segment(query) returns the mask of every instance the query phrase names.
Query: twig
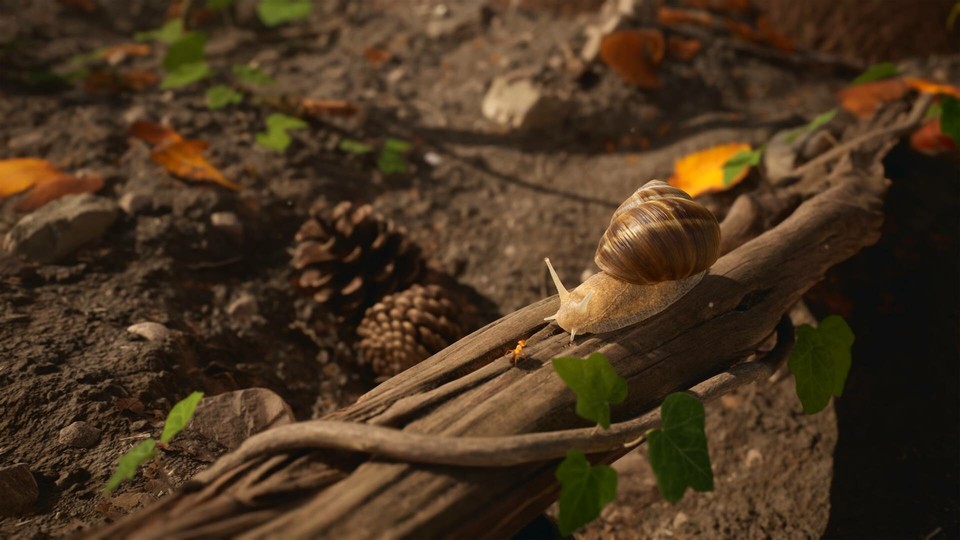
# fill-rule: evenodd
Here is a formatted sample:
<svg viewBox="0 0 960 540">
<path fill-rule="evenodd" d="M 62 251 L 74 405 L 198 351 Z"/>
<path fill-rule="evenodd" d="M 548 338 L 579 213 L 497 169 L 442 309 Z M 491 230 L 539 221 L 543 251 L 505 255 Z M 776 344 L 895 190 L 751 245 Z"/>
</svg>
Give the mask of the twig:
<svg viewBox="0 0 960 540">
<path fill-rule="evenodd" d="M 895 125 L 874 130 L 854 138 L 820 155 L 808 162 L 795 168 L 788 176 L 795 177 L 800 177 L 817 167 L 828 163 L 833 160 L 841 157 L 852 150 L 868 142 L 893 135 L 898 136 L 919 126 L 933 98 L 931 94 L 924 94 L 916 101 L 912 110 L 904 121 Z"/>
<path fill-rule="evenodd" d="M 593 428 L 575 429 L 501 437 L 454 437 L 419 434 L 386 427 L 360 423 L 318 420 L 275 428 L 246 440 L 237 450 L 221 458 L 208 469 L 195 477 L 194 482 L 207 483 L 227 471 L 257 457 L 305 449 L 328 448 L 366 453 L 407 462 L 478 467 L 504 467 L 563 457 L 569 449 L 590 453 L 611 451 L 628 444 L 633 445 L 661 420 L 658 408 L 629 421 L 612 424 L 610 429 L 598 432 Z M 785 315 L 777 327 L 777 342 L 774 348 L 760 360 L 739 364 L 691 388 L 690 392 L 706 402 L 746 384 L 771 376 L 788 355 L 794 344 L 793 325 Z"/>
</svg>

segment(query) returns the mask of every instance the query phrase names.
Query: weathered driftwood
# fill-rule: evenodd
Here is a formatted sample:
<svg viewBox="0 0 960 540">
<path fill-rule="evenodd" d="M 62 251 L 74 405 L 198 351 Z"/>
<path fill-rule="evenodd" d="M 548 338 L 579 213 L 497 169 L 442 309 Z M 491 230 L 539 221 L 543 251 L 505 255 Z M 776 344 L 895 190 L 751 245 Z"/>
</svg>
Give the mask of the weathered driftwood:
<svg viewBox="0 0 960 540">
<path fill-rule="evenodd" d="M 613 461 L 629 450 L 615 431 L 656 419 L 649 412 L 670 392 L 690 388 L 700 380 L 730 387 L 731 373 L 710 377 L 768 348 L 774 328 L 805 291 L 821 279 L 825 271 L 877 240 L 882 219 L 881 207 L 887 184 L 879 167 L 853 167 L 847 158 L 829 174 L 805 177 L 787 187 L 741 196 L 722 223 L 725 252 L 700 284 L 666 311 L 637 325 L 608 334 L 580 336 L 573 345 L 561 330 L 542 321 L 556 310 L 557 297 L 545 299 L 494 322 L 411 369 L 383 383 L 355 404 L 324 418 L 403 430 L 401 437 L 394 431 L 347 427 L 339 437 L 327 427 L 306 428 L 298 436 L 244 455 L 229 456 L 166 499 L 109 527 L 91 533 L 92 538 L 179 538 L 224 537 L 262 538 L 507 537 L 557 499 L 555 448 L 538 456 L 506 457 L 492 468 L 490 447 L 504 449 L 526 437 L 584 442 L 586 423 L 574 414 L 575 397 L 550 368 L 550 358 L 603 352 L 629 384 L 628 400 L 613 409 L 614 422 L 624 422 L 582 448 L 611 448 L 593 455 L 594 461 Z M 445 460 L 456 448 L 445 451 L 434 442 L 424 444 L 422 455 L 416 455 L 416 442 L 423 436 L 462 437 L 483 460 Z M 520 339 L 527 339 L 526 358 L 513 368 L 508 350 Z M 359 450 L 363 453 L 326 449 L 296 450 L 313 445 Z M 343 434 L 359 437 L 359 442 L 343 443 Z M 784 336 L 780 331 L 778 355 L 784 354 Z M 410 462 L 366 455 L 387 454 Z"/>
</svg>

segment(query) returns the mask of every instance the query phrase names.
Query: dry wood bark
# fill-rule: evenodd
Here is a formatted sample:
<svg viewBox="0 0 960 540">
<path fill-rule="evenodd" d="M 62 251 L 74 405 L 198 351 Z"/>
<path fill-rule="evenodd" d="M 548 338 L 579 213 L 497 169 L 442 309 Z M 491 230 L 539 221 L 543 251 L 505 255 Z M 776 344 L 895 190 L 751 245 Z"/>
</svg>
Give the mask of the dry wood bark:
<svg viewBox="0 0 960 540">
<path fill-rule="evenodd" d="M 559 305 L 556 297 L 545 299 L 494 322 L 415 367 L 382 384 L 353 405 L 330 415 L 326 419 L 393 427 L 415 434 L 469 437 L 497 437 L 585 427 L 585 422 L 573 414 L 575 398 L 553 371 L 548 360 L 560 355 L 584 357 L 595 351 L 604 353 L 630 386 L 627 401 L 613 409 L 614 422 L 636 418 L 650 411 L 667 393 L 688 388 L 764 348 L 780 319 L 828 269 L 878 240 L 887 183 L 878 164 L 878 149 L 872 149 L 869 168 L 846 159 L 830 173 L 821 172 L 782 188 L 741 196 L 722 224 L 726 252 L 697 287 L 663 313 L 637 325 L 608 334 L 580 336 L 573 345 L 561 330 L 542 321 Z M 263 456 L 203 476 L 154 506 L 90 535 L 97 538 L 179 538 L 224 537 L 263 538 L 508 537 L 556 499 L 555 459 L 502 467 L 479 467 L 410 463 L 333 450 L 293 450 L 271 456 Z M 508 351 L 518 339 L 527 339 L 526 359 L 514 368 Z M 596 461 L 613 461 L 629 450 L 623 447 L 591 456 Z"/>
</svg>

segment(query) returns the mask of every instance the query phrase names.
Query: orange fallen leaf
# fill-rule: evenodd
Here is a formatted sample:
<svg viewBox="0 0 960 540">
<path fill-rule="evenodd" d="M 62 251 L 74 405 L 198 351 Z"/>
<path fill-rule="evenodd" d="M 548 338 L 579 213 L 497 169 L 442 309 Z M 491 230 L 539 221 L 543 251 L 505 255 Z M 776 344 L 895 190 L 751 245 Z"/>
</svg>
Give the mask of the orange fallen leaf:
<svg viewBox="0 0 960 540">
<path fill-rule="evenodd" d="M 630 84 L 643 88 L 659 88 L 659 79 L 657 73 L 657 67 L 664 56 L 665 46 L 663 34 L 658 30 L 627 30 L 610 33 L 602 38 L 600 46 L 600 56 L 607 65 Z"/>
<path fill-rule="evenodd" d="M 674 169 L 674 175 L 669 179 L 668 183 L 685 191 L 693 197 L 709 192 L 726 190 L 743 180 L 748 173 L 750 168 L 746 167 L 735 177 L 725 184 L 723 167 L 731 158 L 741 152 L 748 152 L 752 150 L 750 144 L 744 143 L 732 143 L 716 146 L 690 154 L 676 161 Z"/>
<path fill-rule="evenodd" d="M 898 99 L 904 95 L 910 88 L 904 79 L 894 78 L 875 81 L 848 87 L 838 92 L 838 97 L 841 102 L 842 107 L 858 117 L 864 119 L 872 117 L 878 108 L 884 103 Z"/>
<path fill-rule="evenodd" d="M 119 78 L 122 86 L 132 90 L 141 91 L 156 85 L 159 81 L 159 77 L 155 72 L 144 70 L 125 70 L 119 73 Z"/>
<path fill-rule="evenodd" d="M 172 128 L 148 121 L 141 120 L 134 123 L 128 131 L 131 136 L 141 139 L 154 145 L 151 151 L 151 159 L 164 167 L 167 171 L 176 176 L 193 180 L 214 182 L 234 190 L 241 190 L 240 186 L 223 176 L 221 172 L 206 160 L 202 153 L 210 146 L 206 141 L 185 139 Z"/>
<path fill-rule="evenodd" d="M 299 107 L 304 114 L 318 117 L 331 116 L 343 117 L 355 115 L 359 110 L 357 106 L 345 100 L 321 99 L 304 98 L 298 103 Z"/>
<path fill-rule="evenodd" d="M 89 92 L 96 93 L 116 94 L 126 90 L 142 91 L 157 84 L 159 76 L 153 72 L 141 70 L 127 70 L 119 72 L 97 70 L 89 73 L 83 82 L 84 89 Z"/>
<path fill-rule="evenodd" d="M 114 45 L 100 50 L 99 56 L 111 64 L 117 64 L 127 57 L 140 56 L 145 56 L 151 53 L 151 45 L 147 43 L 127 43 L 129 44 Z"/>
<path fill-rule="evenodd" d="M 911 77 L 907 77 L 903 79 L 909 87 L 921 93 L 950 95 L 956 98 L 960 99 L 960 87 L 947 84 L 939 83 L 920 78 Z"/>
<path fill-rule="evenodd" d="M 103 179 L 95 174 L 77 177 L 65 173 L 46 160 L 35 158 L 16 158 L 0 160 L 0 199 L 30 189 L 25 198 L 18 203 L 16 211 L 30 211 L 64 195 L 97 191 L 103 186 Z"/>
<path fill-rule="evenodd" d="M 942 133 L 939 118 L 932 118 L 920 128 L 913 132 L 910 137 L 910 146 L 919 152 L 930 155 L 934 155 L 949 151 L 958 148 L 953 140 L 948 136 Z"/>
<path fill-rule="evenodd" d="M 696 39 L 687 39 L 676 36 L 669 36 L 667 47 L 670 55 L 674 58 L 684 62 L 689 61 L 698 54 L 702 47 L 702 43 Z"/>
<path fill-rule="evenodd" d="M 368 62 L 374 66 L 379 66 L 387 62 L 392 58 L 392 54 L 388 51 L 372 47 L 366 47 L 363 51 L 363 56 Z"/>
</svg>

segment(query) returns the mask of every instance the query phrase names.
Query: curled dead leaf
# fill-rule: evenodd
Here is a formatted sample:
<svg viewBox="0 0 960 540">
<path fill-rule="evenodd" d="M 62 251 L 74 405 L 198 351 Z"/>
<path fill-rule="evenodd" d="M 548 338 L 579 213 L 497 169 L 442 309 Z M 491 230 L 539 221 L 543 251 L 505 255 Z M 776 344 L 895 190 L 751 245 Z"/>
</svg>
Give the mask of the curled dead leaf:
<svg viewBox="0 0 960 540">
<path fill-rule="evenodd" d="M 31 211 L 44 205 L 49 202 L 65 195 L 97 191 L 104 185 L 103 179 L 99 175 L 90 174 L 77 177 L 65 173 L 46 160 L 35 158 L 16 158 L 0 160 L 0 199 L 28 190 L 27 195 L 16 205 L 16 210 L 23 212 Z"/>
<path fill-rule="evenodd" d="M 610 33 L 602 38 L 600 46 L 600 58 L 628 83 L 643 88 L 659 88 L 659 78 L 657 74 L 657 68 L 664 55 L 665 49 L 665 41 L 661 31 L 653 29 L 627 30 Z"/>
<path fill-rule="evenodd" d="M 856 85 L 845 88 L 837 94 L 842 107 L 856 116 L 864 119 L 871 118 L 879 107 L 884 103 L 898 99 L 910 89 L 905 80 L 900 78 L 894 78 L 875 81 Z"/>
<path fill-rule="evenodd" d="M 210 146 L 208 142 L 200 140 L 187 140 L 170 127 L 148 121 L 141 120 L 134 122 L 128 132 L 132 137 L 139 138 L 155 146 L 151 151 L 151 159 L 162 166 L 173 175 L 183 178 L 201 181 L 210 181 L 235 190 L 240 190 L 241 186 L 229 180 L 203 156 L 203 152 Z"/>
<path fill-rule="evenodd" d="M 904 80 L 907 86 L 921 93 L 947 95 L 960 99 L 960 87 L 955 86 L 948 84 L 938 83 L 921 78 L 907 77 Z"/>
<path fill-rule="evenodd" d="M 742 152 L 748 152 L 752 149 L 749 143 L 730 143 L 716 146 L 684 156 L 675 163 L 674 172 L 668 183 L 687 192 L 694 197 L 704 193 L 729 189 L 744 179 L 749 171 L 749 166 L 745 168 L 728 182 L 724 183 L 724 165 L 734 156 Z"/>
<path fill-rule="evenodd" d="M 910 137 L 910 145 L 917 151 L 929 155 L 936 155 L 956 149 L 957 147 L 953 140 L 941 131 L 940 118 L 932 118 L 921 127 L 912 133 Z"/>
</svg>

